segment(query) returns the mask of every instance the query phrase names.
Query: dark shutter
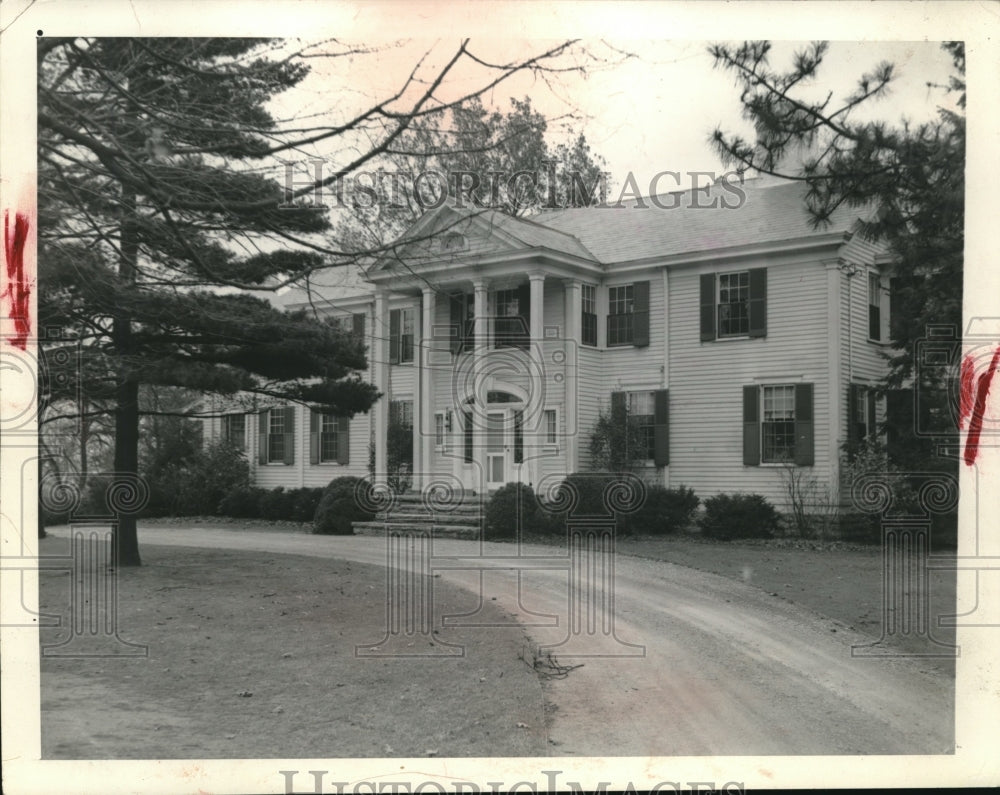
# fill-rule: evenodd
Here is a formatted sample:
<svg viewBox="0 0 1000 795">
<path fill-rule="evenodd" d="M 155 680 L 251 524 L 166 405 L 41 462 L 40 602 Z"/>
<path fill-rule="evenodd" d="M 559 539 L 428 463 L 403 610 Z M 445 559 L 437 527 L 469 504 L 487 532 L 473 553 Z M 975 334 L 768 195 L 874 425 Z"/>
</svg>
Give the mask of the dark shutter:
<svg viewBox="0 0 1000 795">
<path fill-rule="evenodd" d="M 848 388 L 847 411 L 847 438 L 848 444 L 852 449 L 862 440 L 857 421 L 857 411 L 858 401 L 860 397 L 860 385 L 851 383 Z"/>
<path fill-rule="evenodd" d="M 767 268 L 758 268 L 749 270 L 749 337 L 765 337 L 767 325 Z"/>
<path fill-rule="evenodd" d="M 315 465 L 319 463 L 320 459 L 320 435 L 321 429 L 320 414 L 314 410 L 310 410 L 310 463 Z"/>
<path fill-rule="evenodd" d="M 749 466 L 758 466 L 760 462 L 760 415 L 759 408 L 760 390 L 757 385 L 743 386 L 743 464 Z"/>
<path fill-rule="evenodd" d="M 518 410 L 514 412 L 514 463 L 523 463 L 523 411 Z"/>
<path fill-rule="evenodd" d="M 867 406 L 867 437 L 874 438 L 876 431 L 876 394 L 874 389 L 868 389 L 866 394 Z"/>
<path fill-rule="evenodd" d="M 613 423 L 625 423 L 627 416 L 627 396 L 625 392 L 618 391 L 611 393 L 611 418 Z"/>
<path fill-rule="evenodd" d="M 295 456 L 295 410 L 294 406 L 289 406 L 284 409 L 284 465 L 290 465 L 294 464 Z"/>
<path fill-rule="evenodd" d="M 350 442 L 349 438 L 350 418 L 346 416 L 340 416 L 337 421 L 338 425 L 337 452 L 337 464 L 348 465 L 349 461 Z"/>
<path fill-rule="evenodd" d="M 470 464 L 473 460 L 473 416 L 470 411 L 463 412 L 464 420 L 464 461 Z"/>
<path fill-rule="evenodd" d="M 449 322 L 450 326 L 450 340 L 451 352 L 456 355 L 463 350 L 463 346 L 465 331 L 465 306 L 464 295 L 459 294 L 449 296 L 450 318 Z"/>
<path fill-rule="evenodd" d="M 650 324 L 649 313 L 649 303 L 650 285 L 649 281 L 634 282 L 633 289 L 633 347 L 647 347 L 650 342 L 649 328 Z"/>
<path fill-rule="evenodd" d="M 795 464 L 799 466 L 812 466 L 814 462 L 814 439 L 813 386 L 810 382 L 795 385 Z"/>
<path fill-rule="evenodd" d="M 654 462 L 657 467 L 669 466 L 669 412 L 668 390 L 657 390 L 654 394 Z"/>
<path fill-rule="evenodd" d="M 716 291 L 715 274 L 702 274 L 700 278 L 700 341 L 711 341 L 716 339 Z"/>
<path fill-rule="evenodd" d="M 359 341 L 364 339 L 365 327 L 365 315 L 362 313 L 356 313 L 352 315 L 353 333 L 359 340 Z"/>
<path fill-rule="evenodd" d="M 889 340 L 901 339 L 904 335 L 899 330 L 901 323 L 904 322 L 900 315 L 901 309 L 901 302 L 898 294 L 899 286 L 899 278 L 893 277 L 888 280 L 889 286 Z"/>
<path fill-rule="evenodd" d="M 530 283 L 520 285 L 517 289 L 518 310 L 521 320 L 511 338 L 510 343 L 527 350 L 531 341 L 530 336 L 531 296 Z"/>
<path fill-rule="evenodd" d="M 259 464 L 267 464 L 268 448 L 269 412 L 265 410 L 258 413 L 258 460 Z"/>
<path fill-rule="evenodd" d="M 914 438 L 914 428 L 913 393 L 912 389 L 889 390 L 886 394 L 886 439 L 887 453 L 891 459 L 899 460 L 903 457 Z"/>
<path fill-rule="evenodd" d="M 400 339 L 401 314 L 399 309 L 390 311 L 390 317 L 389 334 L 390 338 L 389 355 L 390 364 L 396 364 L 400 362 L 400 352 L 401 348 Z"/>
</svg>

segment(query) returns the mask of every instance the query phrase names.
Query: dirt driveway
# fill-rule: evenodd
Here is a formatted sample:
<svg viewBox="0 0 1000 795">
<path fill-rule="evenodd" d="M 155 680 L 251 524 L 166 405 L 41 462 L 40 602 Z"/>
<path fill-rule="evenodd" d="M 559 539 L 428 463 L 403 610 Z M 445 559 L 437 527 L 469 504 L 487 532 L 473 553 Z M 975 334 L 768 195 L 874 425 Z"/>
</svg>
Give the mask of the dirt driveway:
<svg viewBox="0 0 1000 795">
<path fill-rule="evenodd" d="M 543 680 L 549 723 L 540 735 L 541 698 L 532 707 L 530 687 L 494 683 L 497 700 L 526 694 L 524 727 L 512 730 L 517 741 L 533 747 L 530 751 L 509 750 L 467 724 L 449 742 L 422 741 L 438 724 L 429 724 L 412 698 L 432 670 L 459 685 L 447 660 L 391 660 L 396 675 L 358 679 L 358 686 L 375 695 L 386 691 L 399 699 L 389 721 L 372 727 L 367 753 L 345 745 L 345 756 L 421 755 L 421 751 L 438 750 L 444 756 L 466 753 L 487 755 L 652 756 L 844 754 L 941 754 L 953 751 L 953 680 L 939 670 L 905 659 L 865 659 L 851 656 L 852 644 L 871 643 L 871 637 L 743 583 L 668 563 L 617 556 L 615 568 L 615 636 L 597 631 L 582 658 L 571 657 L 567 646 L 555 646 L 555 658 L 563 665 L 581 665 L 563 677 Z M 508 626 L 440 628 L 471 650 L 477 639 L 510 633 L 504 677 L 529 670 L 517 657 L 522 629 L 510 623 L 517 618 L 536 645 L 559 644 L 567 638 L 567 572 L 552 570 L 524 571 L 519 579 L 512 570 L 444 571 L 434 584 L 458 587 L 438 615 L 475 611 L 480 592 L 485 612 L 476 616 L 480 623 Z M 225 549 L 307 556 L 338 570 L 348 564 L 385 565 L 386 542 L 375 537 L 323 537 L 289 533 L 153 526 L 140 529 L 140 543 L 153 552 L 156 544 L 217 550 Z M 403 727 L 399 734 L 421 737 L 420 746 L 439 744 L 442 748 L 381 747 L 389 722 Z M 436 541 L 436 556 L 480 554 L 476 542 Z M 375 608 L 361 636 L 382 635 L 385 592 L 372 599 Z M 175 643 L 199 643 L 204 624 L 177 627 L 168 635 Z M 280 623 L 264 610 L 253 619 L 269 644 Z M 297 674 L 328 696 L 330 682 L 313 682 L 316 662 L 303 661 Z M 510 555 L 512 546 L 484 544 L 481 550 L 488 555 Z M 562 556 L 563 550 L 532 547 L 530 555 Z M 261 756 L 234 744 L 226 757 Z M 245 685 L 236 680 L 225 684 L 234 695 Z M 246 600 L 247 611 L 261 603 Z M 359 727 L 345 727 L 344 738 Z M 173 756 L 191 755 L 190 747 Z M 400 681 L 413 684 L 404 693 Z"/>
</svg>

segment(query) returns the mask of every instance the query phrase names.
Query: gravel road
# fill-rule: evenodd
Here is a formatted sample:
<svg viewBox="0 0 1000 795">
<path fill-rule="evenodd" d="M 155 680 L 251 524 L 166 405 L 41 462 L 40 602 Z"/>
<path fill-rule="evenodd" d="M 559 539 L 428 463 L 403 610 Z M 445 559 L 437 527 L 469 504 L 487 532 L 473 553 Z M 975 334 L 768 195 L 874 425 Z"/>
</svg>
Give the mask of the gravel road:
<svg viewBox="0 0 1000 795">
<path fill-rule="evenodd" d="M 852 644 L 871 644 L 872 638 L 737 581 L 667 563 L 617 555 L 614 566 L 614 630 L 600 622 L 608 613 L 597 613 L 596 632 L 573 636 L 579 645 L 567 644 L 568 574 L 565 569 L 505 570 L 503 561 L 486 570 L 437 570 L 440 576 L 493 602 L 522 624 L 534 643 L 550 647 L 559 666 L 581 666 L 569 671 L 542 666 L 549 706 L 549 739 L 555 756 L 614 756 L 951 754 L 954 740 L 954 680 L 916 659 L 852 657 Z M 386 565 L 386 541 L 368 536 L 335 537 L 233 530 L 147 526 L 140 528 L 140 545 L 178 545 L 315 556 Z M 476 556 L 508 556 L 518 553 L 515 545 L 448 540 L 434 542 L 437 559 Z M 523 554 L 550 558 L 565 555 L 565 550 L 531 545 Z M 369 635 L 379 637 L 384 628 L 373 627 Z M 447 621 L 476 622 L 475 616 Z"/>
</svg>

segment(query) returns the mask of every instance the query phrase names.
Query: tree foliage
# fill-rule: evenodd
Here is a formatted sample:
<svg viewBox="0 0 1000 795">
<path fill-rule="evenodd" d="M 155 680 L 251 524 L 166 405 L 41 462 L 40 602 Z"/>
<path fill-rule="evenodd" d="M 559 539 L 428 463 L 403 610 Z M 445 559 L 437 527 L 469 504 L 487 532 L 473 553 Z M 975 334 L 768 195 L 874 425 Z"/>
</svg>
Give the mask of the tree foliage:
<svg viewBox="0 0 1000 795">
<path fill-rule="evenodd" d="M 868 212 L 858 231 L 869 240 L 885 244 L 890 252 L 893 281 L 892 352 L 885 389 L 910 386 L 916 376 L 924 399 L 943 401 L 948 384 L 934 372 L 918 372 L 917 342 L 926 337 L 928 325 L 942 324 L 961 329 L 964 229 L 965 110 L 965 54 L 962 42 L 947 42 L 942 45 L 951 57 L 954 71 L 947 86 L 937 86 L 954 100 L 953 107 L 939 107 L 933 120 L 917 124 L 902 121 L 895 125 L 858 117 L 888 92 L 896 73 L 894 65 L 884 61 L 858 78 L 853 91 L 837 102 L 831 92 L 817 99 L 806 87 L 818 77 L 829 46 L 818 42 L 796 53 L 788 71 L 774 69 L 770 62 L 771 43 L 764 41 L 735 46 L 716 44 L 709 49 L 716 66 L 732 74 L 740 91 L 743 116 L 752 124 L 755 137 L 751 140 L 716 129 L 712 137 L 716 150 L 729 165 L 805 182 L 807 208 L 814 224 L 821 227 L 842 205 Z M 925 445 L 910 448 L 909 458 L 926 455 Z M 941 429 L 945 437 L 958 431 L 954 427 Z"/>
<path fill-rule="evenodd" d="M 273 99 L 298 87 L 309 71 L 303 51 L 289 54 L 285 45 L 267 39 L 165 38 L 42 38 L 38 45 L 39 261 L 44 264 L 39 286 L 39 326 L 61 329 L 62 342 L 43 345 L 43 355 L 55 345 L 79 344 L 85 352 L 75 376 L 51 383 L 45 406 L 82 393 L 90 406 L 115 416 L 115 470 L 125 476 L 139 472 L 140 385 L 164 385 L 225 394 L 247 392 L 267 400 L 304 402 L 345 416 L 367 409 L 378 395 L 355 374 L 367 363 L 361 343 L 331 323 L 309 315 L 282 311 L 261 295 L 304 278 L 317 269 L 356 263 L 373 253 L 331 242 L 329 213 L 307 201 L 316 188 L 353 173 L 392 148 L 418 119 L 457 105 L 521 72 L 542 72 L 575 47 L 568 41 L 526 58 L 493 65 L 476 56 L 466 40 L 432 74 L 418 65 L 397 90 L 346 117 L 306 126 L 299 119 L 281 121 L 271 113 Z M 289 190 L 273 177 L 277 157 L 309 146 L 349 153 L 312 184 Z M 443 81 L 456 70 L 473 64 L 481 72 L 477 87 L 450 103 L 437 98 Z M 117 537 L 118 564 L 139 564 L 134 517 L 122 516 Z M 330 41 L 311 55 L 346 61 L 360 51 Z"/>
</svg>

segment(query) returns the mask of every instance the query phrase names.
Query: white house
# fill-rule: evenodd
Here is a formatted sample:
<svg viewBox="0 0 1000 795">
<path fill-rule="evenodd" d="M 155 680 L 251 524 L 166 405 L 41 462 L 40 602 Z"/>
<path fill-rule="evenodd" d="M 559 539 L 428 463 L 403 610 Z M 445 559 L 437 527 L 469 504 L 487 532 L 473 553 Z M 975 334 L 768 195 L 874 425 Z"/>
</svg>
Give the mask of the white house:
<svg viewBox="0 0 1000 795">
<path fill-rule="evenodd" d="M 880 250 L 855 235 L 857 212 L 838 211 L 826 228 L 813 228 L 805 210 L 803 185 L 749 181 L 738 191 L 731 185 L 640 200 L 626 207 L 554 210 L 519 220 L 494 212 L 445 205 L 426 213 L 398 244 L 395 255 L 376 262 L 363 274 L 336 275 L 333 282 L 287 296 L 287 307 L 310 305 L 337 318 L 368 341 L 369 377 L 384 395 L 369 412 L 350 419 L 317 414 L 301 406 L 276 406 L 256 415 L 231 414 L 209 422 L 209 436 L 224 435 L 246 447 L 259 486 L 320 486 L 340 474 L 386 473 L 390 414 L 412 430 L 412 485 L 422 487 L 437 478 L 455 479 L 477 493 L 518 479 L 539 488 L 590 466 L 588 445 L 598 414 L 620 400 L 644 427 L 645 478 L 669 486 L 688 485 L 701 497 L 736 491 L 761 493 L 778 505 L 786 502 L 780 471 L 788 460 L 834 490 L 839 480 L 841 444 L 871 434 L 884 409 L 870 390 L 886 371 L 882 351 L 888 343 L 889 281 Z"/>
</svg>

